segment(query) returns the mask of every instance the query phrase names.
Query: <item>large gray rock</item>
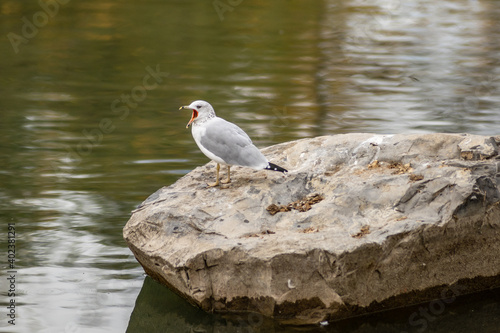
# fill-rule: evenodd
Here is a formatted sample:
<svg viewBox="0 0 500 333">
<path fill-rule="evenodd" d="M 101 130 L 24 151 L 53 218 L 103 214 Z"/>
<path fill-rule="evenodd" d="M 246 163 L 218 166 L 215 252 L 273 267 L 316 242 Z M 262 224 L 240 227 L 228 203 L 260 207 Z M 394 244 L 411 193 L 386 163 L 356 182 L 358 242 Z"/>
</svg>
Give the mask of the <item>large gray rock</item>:
<svg viewBox="0 0 500 333">
<path fill-rule="evenodd" d="M 304 324 L 336 319 L 430 300 L 500 286 L 500 164 L 498 143 L 500 138 L 459 134 L 394 135 L 349 134 L 304 139 L 263 149 L 264 154 L 273 162 L 290 170 L 289 174 L 232 167 L 232 183 L 225 187 L 209 188 L 205 182 L 214 180 L 215 166 L 213 162 L 194 170 L 169 187 L 162 188 L 148 198 L 132 215 L 124 229 L 124 238 L 147 274 L 164 284 L 192 303 L 207 311 L 228 312 L 254 311 L 292 324 Z"/>
</svg>

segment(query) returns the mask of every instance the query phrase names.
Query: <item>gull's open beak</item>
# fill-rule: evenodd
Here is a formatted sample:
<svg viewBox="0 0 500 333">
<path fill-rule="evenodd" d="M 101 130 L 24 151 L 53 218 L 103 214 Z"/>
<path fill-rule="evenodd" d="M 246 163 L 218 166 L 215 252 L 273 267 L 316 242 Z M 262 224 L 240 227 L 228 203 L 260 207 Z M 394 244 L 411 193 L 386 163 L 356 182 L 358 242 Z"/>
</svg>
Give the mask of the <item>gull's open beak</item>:
<svg viewBox="0 0 500 333">
<path fill-rule="evenodd" d="M 190 120 L 186 126 L 186 128 L 190 128 L 189 127 L 194 120 L 198 117 L 198 111 L 194 109 L 193 109 L 189 106 L 182 106 L 178 109 L 180 110 L 187 109 L 194 111 L 193 112 L 192 116 Z"/>
</svg>

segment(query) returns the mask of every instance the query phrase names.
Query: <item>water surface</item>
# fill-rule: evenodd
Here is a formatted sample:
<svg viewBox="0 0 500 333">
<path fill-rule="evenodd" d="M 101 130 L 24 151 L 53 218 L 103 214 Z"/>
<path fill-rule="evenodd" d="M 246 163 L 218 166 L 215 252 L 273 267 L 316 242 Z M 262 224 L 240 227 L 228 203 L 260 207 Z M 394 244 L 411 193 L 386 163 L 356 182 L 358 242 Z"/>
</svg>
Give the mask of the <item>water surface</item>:
<svg viewBox="0 0 500 333">
<path fill-rule="evenodd" d="M 499 135 L 500 69 L 500 2 L 464 0 L 403 2 L 397 1 L 242 1 L 223 12 L 217 12 L 213 1 L 68 1 L 44 10 L 37 1 L 3 0 L 0 6 L 0 74 L 0 215 L 3 228 L 0 239 L 2 279 L 0 285 L 0 332 L 122 332 L 142 329 L 136 319 L 144 314 L 144 302 L 158 305 L 150 322 L 157 330 L 186 332 L 201 320 L 207 329 L 244 327 L 264 331 L 275 324 L 260 324 L 260 318 L 249 317 L 235 323 L 200 314 L 174 297 L 153 298 L 168 292 L 146 278 L 122 238 L 122 229 L 132 209 L 158 188 L 167 185 L 208 160 L 198 150 L 185 126 L 191 116 L 177 108 L 199 98 L 210 101 L 219 115 L 242 126 L 259 147 L 307 137 L 352 132 L 397 133 L 467 132 L 484 135 Z M 449 308 L 433 322 L 434 327 L 444 321 L 477 326 L 475 332 L 493 332 L 488 320 L 499 322 L 498 295 L 492 293 L 485 306 L 473 300 L 463 311 L 474 312 L 478 316 L 454 316 Z M 16 224 L 16 326 L 8 325 L 5 314 L 8 301 L 7 223 Z M 362 324 L 387 330 L 416 332 L 421 326 L 409 324 L 409 313 L 403 312 L 387 324 L 384 318 L 358 319 Z M 180 316 L 185 325 L 163 327 L 170 316 Z M 342 326 L 342 332 L 364 332 L 358 327 Z M 338 326 L 330 325 L 320 330 L 335 332 Z"/>
</svg>

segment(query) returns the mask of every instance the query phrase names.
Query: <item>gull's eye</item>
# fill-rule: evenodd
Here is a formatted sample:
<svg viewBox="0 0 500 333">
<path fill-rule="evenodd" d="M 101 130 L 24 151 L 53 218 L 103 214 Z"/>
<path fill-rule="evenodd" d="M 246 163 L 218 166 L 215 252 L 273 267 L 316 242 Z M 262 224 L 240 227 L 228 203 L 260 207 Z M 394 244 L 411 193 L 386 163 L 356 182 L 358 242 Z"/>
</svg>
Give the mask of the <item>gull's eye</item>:
<svg viewBox="0 0 500 333">
<path fill-rule="evenodd" d="M 200 105 L 195 106 L 198 108 L 196 109 L 199 109 L 203 106 Z"/>
</svg>

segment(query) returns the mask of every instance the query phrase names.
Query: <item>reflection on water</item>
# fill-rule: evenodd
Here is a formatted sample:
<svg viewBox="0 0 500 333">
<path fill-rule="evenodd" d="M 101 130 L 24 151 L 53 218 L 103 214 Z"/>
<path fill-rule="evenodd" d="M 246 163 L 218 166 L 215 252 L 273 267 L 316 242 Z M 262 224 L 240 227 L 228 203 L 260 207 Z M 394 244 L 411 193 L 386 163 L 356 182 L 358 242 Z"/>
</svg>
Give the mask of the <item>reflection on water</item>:
<svg viewBox="0 0 500 333">
<path fill-rule="evenodd" d="M 486 135 L 498 134 L 500 91 L 500 3 L 496 1 L 459 0 L 406 2 L 397 0 L 357 1 L 324 0 L 315 2 L 283 1 L 232 2 L 231 9 L 220 15 L 211 1 L 142 1 L 71 1 L 60 5 L 30 34 L 24 24 L 43 19 L 43 9 L 37 1 L 3 0 L 0 5 L 2 35 L 24 38 L 15 48 L 9 37 L 0 41 L 0 202 L 2 221 L 16 224 L 18 332 L 114 332 L 133 331 L 148 302 L 163 307 L 149 324 L 162 327 L 171 315 L 180 317 L 187 327 L 228 327 L 225 320 L 195 313 L 170 295 L 167 303 L 154 303 L 158 287 L 144 279 L 143 272 L 122 240 L 122 229 L 132 209 L 158 188 L 169 184 L 207 160 L 197 149 L 186 126 L 190 116 L 177 108 L 196 99 L 209 99 L 219 115 L 242 126 L 259 146 L 319 135 L 353 132 L 395 133 L 418 132 L 467 132 Z M 386 332 L 406 329 L 407 317 L 374 325 Z M 489 319 L 498 308 L 498 302 L 479 309 L 477 313 Z M 4 279 L 0 284 L 0 306 L 9 303 Z M 454 317 L 449 322 L 473 323 L 478 318 L 465 316 L 461 319 Z M 1 319 L 0 332 L 11 332 L 11 328 Z M 346 327 L 343 332 L 365 332 L 358 327 Z M 0 248 L 6 249 L 7 237 L 0 237 Z M 266 322 L 266 329 L 283 329 Z M 3 276 L 8 263 L 0 263 Z M 486 326 L 475 331 L 488 332 Z"/>
<path fill-rule="evenodd" d="M 491 12 L 498 12 L 498 3 L 474 1 L 446 1 L 437 3 L 430 1 L 407 2 L 393 1 L 379 1 L 370 4 L 354 1 L 343 9 L 355 12 L 347 16 L 339 13 L 339 7 L 335 1 L 327 7 L 328 13 L 323 35 L 330 39 L 322 43 L 325 63 L 318 75 L 321 83 L 320 96 L 322 104 L 330 107 L 336 105 L 343 109 L 340 120 L 332 113 L 327 114 L 325 127 L 342 126 L 347 121 L 347 130 L 364 130 L 384 133 L 403 132 L 470 132 L 487 135 L 498 132 L 498 126 L 485 124 L 484 120 L 499 121 L 500 114 L 495 107 L 499 101 L 499 43 L 493 40 L 499 35 L 499 26 Z M 348 31 L 342 43 L 334 36 L 344 30 Z"/>
<path fill-rule="evenodd" d="M 490 291 L 483 293 L 449 300 L 442 306 L 436 306 L 437 302 L 432 302 L 394 311 L 375 314 L 361 318 L 355 318 L 326 325 L 299 327 L 283 326 L 258 314 L 253 313 L 237 314 L 230 317 L 218 315 L 210 315 L 192 306 L 168 289 L 146 276 L 131 316 L 127 332 L 155 332 L 160 331 L 176 333 L 185 332 L 211 332 L 228 333 L 245 332 L 286 333 L 303 332 L 314 333 L 318 332 L 341 333 L 349 332 L 356 333 L 412 333 L 428 331 L 438 333 L 461 332 L 498 332 L 498 316 L 500 312 L 500 305 L 498 301 L 500 290 Z"/>
<path fill-rule="evenodd" d="M 11 200 L 11 210 L 27 213 L 25 217 L 12 218 L 16 222 L 17 238 L 17 264 L 18 268 L 17 291 L 19 322 L 21 327 L 29 327 L 38 332 L 82 332 L 97 327 L 114 331 L 124 331 L 130 314 L 122 308 L 130 308 L 135 301 L 137 290 L 142 284 L 142 269 L 138 268 L 132 256 L 116 235 L 120 235 L 122 219 L 119 205 L 96 194 L 83 191 L 46 191 L 39 196 Z"/>
</svg>

